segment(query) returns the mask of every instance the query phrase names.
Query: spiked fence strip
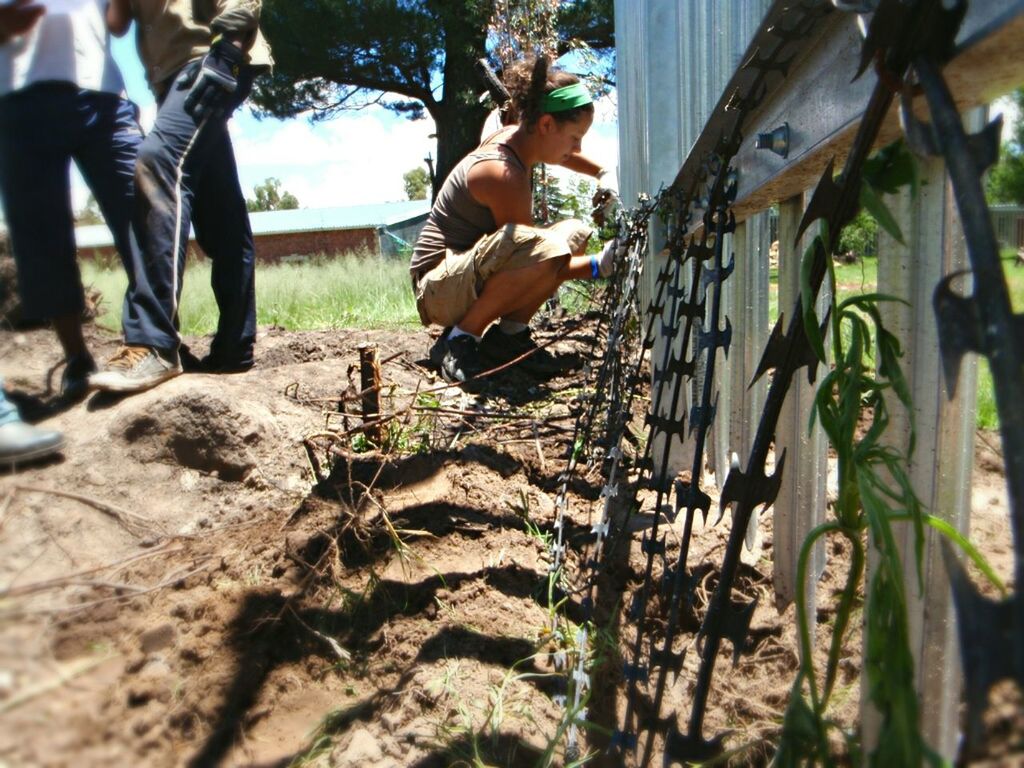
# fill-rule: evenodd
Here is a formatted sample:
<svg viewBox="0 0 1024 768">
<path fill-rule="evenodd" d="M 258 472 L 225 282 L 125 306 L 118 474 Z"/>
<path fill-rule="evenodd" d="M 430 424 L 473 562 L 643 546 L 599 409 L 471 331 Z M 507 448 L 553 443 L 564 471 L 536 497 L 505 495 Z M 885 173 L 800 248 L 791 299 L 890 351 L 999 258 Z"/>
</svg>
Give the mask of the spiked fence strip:
<svg viewBox="0 0 1024 768">
<path fill-rule="evenodd" d="M 732 641 L 735 659 L 745 645 L 754 605 L 734 602 L 733 591 L 744 535 L 755 512 L 773 505 L 785 465 L 785 454 L 779 455 L 771 477 L 765 468 L 784 398 L 797 372 L 806 366 L 813 382 L 818 357 L 812 347 L 817 328 L 806 326 L 804 307 L 814 305 L 841 232 L 859 208 L 862 168 L 899 85 L 914 71 L 931 108 L 936 130 L 922 124 L 905 108 L 908 140 L 945 157 L 957 196 L 975 279 L 973 296 L 955 296 L 948 278 L 937 287 L 934 300 L 948 388 L 954 388 L 960 359 L 968 350 L 985 355 L 991 363 L 1003 435 L 1016 552 L 1016 593 L 999 603 L 980 596 L 947 549 L 967 681 L 968 748 L 978 743 L 988 690 L 1007 676 L 1024 687 L 1024 545 L 1024 320 L 1012 313 L 979 177 L 995 156 L 991 126 L 976 137 L 966 136 L 940 70 L 950 54 L 967 2 L 880 0 L 862 48 L 860 73 L 873 63 L 880 71 L 841 175 L 835 180 L 830 162 L 809 201 L 796 238 L 821 219 L 826 235 L 815 240 L 802 279 L 802 289 L 788 321 L 781 317 L 763 354 L 755 379 L 774 371 L 745 467 L 735 466 L 726 476 L 719 507 L 733 506 L 733 520 L 716 588 L 699 631 L 700 662 L 685 730 L 680 728 L 679 714 L 660 715 L 669 672 L 681 673 L 683 656 L 674 652 L 680 612 L 688 597 L 687 560 L 695 513 L 709 514 L 710 498 L 700 486 L 708 431 L 715 416 L 714 372 L 718 348 L 729 350 L 730 325 L 720 328 L 722 285 L 733 269 L 724 256 L 724 236 L 734 228 L 730 164 L 741 143 L 745 120 L 765 95 L 767 77 L 785 77 L 789 60 L 780 56 L 787 42 L 810 33 L 828 8 L 828 3 L 775 4 L 769 13 L 776 23 L 759 33 L 757 52 L 741 68 L 755 72 L 747 86 L 730 95 L 708 122 L 726 126 L 685 190 L 674 186 L 660 193 L 652 207 L 669 225 L 669 256 L 655 283 L 643 339 L 634 360 L 622 351 L 641 269 L 638 262 L 610 290 L 605 304 L 610 316 L 607 353 L 593 381 L 590 403 L 580 417 L 558 500 L 557 536 L 552 555 L 552 574 L 564 582 L 564 531 L 568 482 L 584 452 L 591 462 L 594 433 L 603 421 L 608 473 L 591 556 L 582 560 L 583 617 L 566 688 L 572 697 L 568 758 L 578 754 L 578 727 L 590 684 L 587 656 L 597 574 L 622 539 L 611 518 L 612 498 L 626 498 L 627 515 L 636 512 L 639 489 L 653 487 L 655 499 L 651 525 L 640 537 L 645 560 L 643 581 L 626 616 L 634 631 L 625 668 L 626 711 L 611 744 L 621 751 L 637 750 L 639 732 L 647 733 L 639 763 L 650 764 L 657 735 L 663 738 L 664 764 L 704 761 L 721 752 L 723 733 L 706 739 L 703 720 L 722 638 Z M 653 372 L 649 435 L 630 483 L 622 446 L 643 364 L 659 327 L 667 342 Z M 691 435 L 695 445 L 690 481 L 670 483 L 667 474 L 673 441 Z M 675 563 L 670 565 L 659 529 L 662 515 L 671 523 L 685 511 L 683 536 Z M 657 592 L 669 616 L 660 648 L 648 638 L 648 601 Z M 686 383 L 697 381 L 700 398 L 687 416 L 677 416 Z M 637 217 L 629 236 L 638 253 L 645 249 L 646 217 Z M 699 211 L 703 230 L 686 241 L 691 222 Z M 640 691 L 654 677 L 653 698 Z M 703 373 L 699 372 L 700 355 L 707 355 Z M 689 292 L 684 285 L 689 263 Z"/>
<path fill-rule="evenodd" d="M 653 206 L 643 206 L 620 220 L 620 237 L 626 245 L 628 257 L 612 276 L 604 299 L 605 317 L 610 318 L 602 363 L 584 389 L 588 394 L 587 405 L 581 412 L 575 425 L 572 446 L 556 500 L 556 518 L 549 576 L 549 594 L 553 602 L 564 593 L 586 594 L 592 592 L 596 569 L 591 569 L 581 588 L 572 589 L 563 570 L 565 559 L 565 526 L 568 509 L 568 487 L 583 455 L 590 466 L 595 458 L 593 438 L 599 415 L 603 410 L 606 429 L 604 444 L 611 462 L 607 481 L 602 491 L 603 505 L 600 522 L 593 526 L 596 551 L 601 552 L 610 524 L 610 505 L 615 493 L 625 422 L 620 415 L 621 409 L 630 407 L 636 390 L 636 376 L 629 373 L 641 364 L 628 359 L 635 353 L 642 360 L 644 345 L 630 344 L 628 320 L 636 315 L 637 292 L 643 267 L 642 253 L 646 251 L 648 224 Z M 565 658 L 567 674 L 564 698 L 560 697 L 570 721 L 566 729 L 567 756 L 578 751 L 579 723 L 586 719 L 585 698 L 589 690 L 588 659 L 590 609 L 586 608 L 585 620 L 575 637 L 576 658 Z M 552 634 L 557 635 L 558 613 L 552 604 Z M 592 605 L 592 600 L 583 599 L 586 606 Z"/>
</svg>

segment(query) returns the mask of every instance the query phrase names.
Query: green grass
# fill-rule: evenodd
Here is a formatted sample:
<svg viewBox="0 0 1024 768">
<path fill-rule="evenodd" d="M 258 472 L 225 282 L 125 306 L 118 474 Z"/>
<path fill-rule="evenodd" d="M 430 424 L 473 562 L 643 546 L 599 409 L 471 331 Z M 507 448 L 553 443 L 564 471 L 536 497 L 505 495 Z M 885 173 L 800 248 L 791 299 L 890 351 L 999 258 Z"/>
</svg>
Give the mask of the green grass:
<svg viewBox="0 0 1024 768">
<path fill-rule="evenodd" d="M 416 327 L 419 323 L 405 259 L 390 260 L 363 254 L 343 254 L 334 258 L 322 257 L 299 264 L 260 265 L 257 269 L 257 313 L 259 325 L 275 324 L 289 330 L 310 330 L 341 327 L 370 328 Z M 218 315 L 210 284 L 210 262 L 192 261 L 186 269 L 180 313 L 183 335 L 200 336 L 214 332 Z M 98 324 L 114 331 L 120 331 L 120 310 L 127 279 L 120 267 L 86 262 L 82 266 L 83 283 L 100 291 L 103 299 Z M 841 298 L 876 289 L 877 260 L 869 257 L 855 264 L 835 266 Z M 991 375 L 985 360 L 979 362 L 977 425 L 990 430 L 999 427 Z M 1024 312 L 1024 268 L 1014 267 L 1015 252 L 1008 249 L 1002 255 L 1015 313 Z M 777 273 L 772 269 L 770 288 L 770 316 L 777 317 L 778 308 Z M 587 302 L 580 287 L 570 286 L 563 300 L 574 307 Z"/>
<path fill-rule="evenodd" d="M 841 300 L 857 294 L 876 291 L 877 282 L 877 258 L 866 258 L 852 265 L 837 264 L 835 270 Z M 979 372 L 976 417 L 977 428 L 996 429 L 999 424 L 992 379 L 986 359 L 981 358 L 978 367 Z M 1024 312 L 1024 268 L 1014 266 L 1015 250 L 1007 249 L 1001 253 L 1014 313 Z M 772 269 L 770 276 L 770 317 L 777 318 L 778 306 L 777 270 Z M 942 364 L 936 359 L 936 365 Z"/>
<path fill-rule="evenodd" d="M 259 265 L 256 272 L 257 320 L 260 325 L 274 324 L 289 330 L 309 330 L 340 327 L 372 328 L 414 326 L 419 324 L 406 261 L 359 254 L 345 254 L 332 258 L 322 257 L 298 264 Z M 210 283 L 210 262 L 190 261 L 185 271 L 180 311 L 182 333 L 187 336 L 207 335 L 215 330 L 218 314 Z M 114 331 L 120 331 L 120 308 L 127 281 L 122 269 L 87 262 L 82 265 L 82 283 L 99 291 L 103 298 L 98 324 Z"/>
<path fill-rule="evenodd" d="M 978 367 L 979 375 L 977 401 L 977 427 L 988 429 L 997 429 L 999 425 L 993 382 L 987 359 L 980 357 Z M 1002 252 L 1003 269 L 1007 279 L 1013 311 L 1018 315 L 1024 312 L 1024 268 L 1015 266 L 1015 252 L 1011 249 L 1007 249 Z"/>
</svg>

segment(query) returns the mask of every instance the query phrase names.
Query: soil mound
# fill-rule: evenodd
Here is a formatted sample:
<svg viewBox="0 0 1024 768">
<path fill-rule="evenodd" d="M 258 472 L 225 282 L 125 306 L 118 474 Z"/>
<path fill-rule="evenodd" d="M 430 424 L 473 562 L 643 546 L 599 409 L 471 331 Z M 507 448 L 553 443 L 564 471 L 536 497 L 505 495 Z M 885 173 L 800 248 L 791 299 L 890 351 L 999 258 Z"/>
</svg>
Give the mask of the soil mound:
<svg viewBox="0 0 1024 768">
<path fill-rule="evenodd" d="M 226 480 L 242 480 L 257 464 L 254 451 L 275 428 L 270 410 L 258 403 L 231 396 L 215 381 L 194 383 L 180 380 L 133 399 L 123 407 L 122 412 L 110 426 L 110 435 L 128 444 L 142 462 L 171 461 L 183 467 L 216 474 Z"/>
</svg>

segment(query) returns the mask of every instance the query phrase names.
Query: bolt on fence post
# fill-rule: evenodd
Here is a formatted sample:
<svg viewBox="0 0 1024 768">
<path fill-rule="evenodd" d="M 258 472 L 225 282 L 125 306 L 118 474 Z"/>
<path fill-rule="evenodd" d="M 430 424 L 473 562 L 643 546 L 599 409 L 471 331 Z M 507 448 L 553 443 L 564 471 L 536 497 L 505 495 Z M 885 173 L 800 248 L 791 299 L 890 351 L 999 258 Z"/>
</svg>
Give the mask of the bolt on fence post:
<svg viewBox="0 0 1024 768">
<path fill-rule="evenodd" d="M 380 397 L 381 377 L 377 346 L 372 344 L 364 343 L 357 347 L 360 360 L 360 383 L 363 422 L 373 424 L 365 429 L 365 435 L 373 444 L 379 447 L 381 443 L 382 430 L 378 421 L 380 413 Z"/>
</svg>

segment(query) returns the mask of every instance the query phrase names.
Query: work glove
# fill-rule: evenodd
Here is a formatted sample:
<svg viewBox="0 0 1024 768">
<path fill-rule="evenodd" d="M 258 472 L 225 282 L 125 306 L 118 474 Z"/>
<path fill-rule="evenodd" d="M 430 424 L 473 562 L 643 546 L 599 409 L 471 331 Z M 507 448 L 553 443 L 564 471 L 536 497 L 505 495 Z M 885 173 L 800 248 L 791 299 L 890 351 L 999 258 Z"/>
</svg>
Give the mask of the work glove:
<svg viewBox="0 0 1024 768">
<path fill-rule="evenodd" d="M 598 226 L 604 226 L 613 220 L 615 209 L 620 207 L 617 178 L 614 170 L 603 170 L 598 177 L 598 187 L 592 199 L 593 210 L 591 216 Z"/>
<path fill-rule="evenodd" d="M 601 277 L 607 277 L 612 274 L 618 263 L 624 260 L 628 251 L 628 247 L 626 242 L 618 237 L 614 237 L 605 244 L 600 254 L 597 258 L 598 271 Z"/>
<path fill-rule="evenodd" d="M 207 118 L 215 119 L 222 116 L 229 111 L 228 107 L 238 88 L 238 79 L 245 56 L 242 50 L 224 37 L 218 37 L 215 41 L 190 80 L 184 82 L 181 86 L 190 88 L 184 103 L 185 110 L 197 121 Z"/>
</svg>

